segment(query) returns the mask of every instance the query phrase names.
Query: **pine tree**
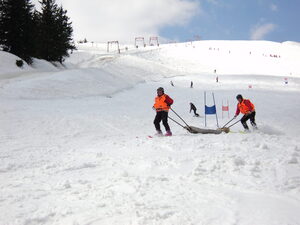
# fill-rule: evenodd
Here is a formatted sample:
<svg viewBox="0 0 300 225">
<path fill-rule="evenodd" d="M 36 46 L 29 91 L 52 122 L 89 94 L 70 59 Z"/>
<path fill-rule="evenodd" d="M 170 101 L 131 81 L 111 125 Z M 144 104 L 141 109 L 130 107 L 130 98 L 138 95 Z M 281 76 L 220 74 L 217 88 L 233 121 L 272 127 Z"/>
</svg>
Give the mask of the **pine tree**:
<svg viewBox="0 0 300 225">
<path fill-rule="evenodd" d="M 7 51 L 18 56 L 29 63 L 31 63 L 31 57 L 34 46 L 34 44 L 32 40 L 34 35 L 33 30 L 33 24 L 32 15 L 33 5 L 31 4 L 31 0 L 1 0 L 0 5 L 0 44 L 5 52 Z"/>
<path fill-rule="evenodd" d="M 53 57 L 54 53 L 55 38 L 57 36 L 56 32 L 55 21 L 56 20 L 55 13 L 57 9 L 56 5 L 55 5 L 53 0 L 43 0 L 39 3 L 41 3 L 41 12 L 36 12 L 36 16 L 35 19 L 37 24 L 37 28 L 38 32 L 37 37 L 38 41 L 37 46 L 36 57 L 39 58 L 44 59 L 48 61 L 55 61 L 55 58 Z"/>
<path fill-rule="evenodd" d="M 72 50 L 76 48 L 75 47 L 72 40 L 72 36 L 73 30 L 70 22 L 66 14 L 67 12 L 62 7 L 58 7 L 54 0 L 41 0 L 41 12 L 35 14 L 38 29 L 38 33 L 37 50 L 36 57 L 44 59 L 50 61 L 57 61 L 62 62 L 64 57 L 68 56 L 68 50 Z"/>
<path fill-rule="evenodd" d="M 66 11 L 62 7 L 58 7 L 54 0 L 41 0 L 41 13 L 35 10 L 33 13 L 33 6 L 29 0 L 0 0 L 0 48 L 16 55 L 28 62 L 31 63 L 31 57 L 34 57 L 44 59 L 48 61 L 58 61 L 62 63 L 65 57 L 69 56 L 68 51 L 75 49 L 75 46 L 72 39 L 73 28 Z"/>
<path fill-rule="evenodd" d="M 73 42 L 72 35 L 73 31 L 72 24 L 73 23 L 69 22 L 69 18 L 67 15 L 67 11 L 60 7 L 58 10 L 57 21 L 58 33 L 59 35 L 57 41 L 57 46 L 59 61 L 62 63 L 64 57 L 70 56 L 69 55 L 68 51 L 71 50 L 71 51 L 75 49 L 75 46 Z"/>
</svg>

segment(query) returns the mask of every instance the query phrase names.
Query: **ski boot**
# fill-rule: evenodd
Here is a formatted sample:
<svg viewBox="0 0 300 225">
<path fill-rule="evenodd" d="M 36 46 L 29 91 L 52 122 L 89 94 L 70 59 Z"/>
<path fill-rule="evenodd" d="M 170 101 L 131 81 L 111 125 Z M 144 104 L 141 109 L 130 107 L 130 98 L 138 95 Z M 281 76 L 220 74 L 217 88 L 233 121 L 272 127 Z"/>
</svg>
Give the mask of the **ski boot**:
<svg viewBox="0 0 300 225">
<path fill-rule="evenodd" d="M 169 130 L 167 131 L 166 132 L 165 136 L 172 136 L 172 132 Z"/>
<path fill-rule="evenodd" d="M 155 136 L 163 136 L 163 134 L 161 130 L 157 130 L 157 134 L 156 132 Z"/>
</svg>

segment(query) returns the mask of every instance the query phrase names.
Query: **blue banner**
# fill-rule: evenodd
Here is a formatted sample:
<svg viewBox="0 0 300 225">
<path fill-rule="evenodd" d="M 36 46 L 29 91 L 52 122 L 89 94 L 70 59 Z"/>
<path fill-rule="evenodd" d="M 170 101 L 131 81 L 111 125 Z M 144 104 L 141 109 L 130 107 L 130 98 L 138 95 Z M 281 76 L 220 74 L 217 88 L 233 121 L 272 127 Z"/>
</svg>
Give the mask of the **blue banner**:
<svg viewBox="0 0 300 225">
<path fill-rule="evenodd" d="M 205 105 L 205 114 L 216 114 L 216 106 L 214 105 L 210 107 L 209 107 Z"/>
</svg>

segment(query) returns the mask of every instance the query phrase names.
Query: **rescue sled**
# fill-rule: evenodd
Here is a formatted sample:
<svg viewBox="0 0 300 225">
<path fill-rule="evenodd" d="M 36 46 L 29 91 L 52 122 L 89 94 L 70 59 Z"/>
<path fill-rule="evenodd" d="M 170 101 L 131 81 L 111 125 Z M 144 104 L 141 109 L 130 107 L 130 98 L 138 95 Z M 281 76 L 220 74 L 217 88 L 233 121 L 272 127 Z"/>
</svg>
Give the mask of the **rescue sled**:
<svg viewBox="0 0 300 225">
<path fill-rule="evenodd" d="M 172 111 L 183 121 L 186 126 L 185 126 L 181 124 L 175 120 L 173 118 L 169 117 L 168 118 L 177 124 L 185 129 L 189 132 L 195 134 L 221 134 L 222 132 L 229 133 L 230 131 L 230 127 L 237 123 L 238 121 L 231 125 L 231 126 L 227 127 L 224 127 L 229 124 L 233 119 L 231 120 L 227 123 L 221 128 L 215 129 L 208 129 L 200 128 L 193 126 L 189 126 L 175 111 L 171 108 Z"/>
<path fill-rule="evenodd" d="M 222 132 L 229 133 L 230 129 L 226 127 L 222 128 L 214 129 L 205 129 L 192 126 L 184 126 L 183 128 L 190 132 L 190 133 L 197 134 L 221 134 Z"/>
</svg>

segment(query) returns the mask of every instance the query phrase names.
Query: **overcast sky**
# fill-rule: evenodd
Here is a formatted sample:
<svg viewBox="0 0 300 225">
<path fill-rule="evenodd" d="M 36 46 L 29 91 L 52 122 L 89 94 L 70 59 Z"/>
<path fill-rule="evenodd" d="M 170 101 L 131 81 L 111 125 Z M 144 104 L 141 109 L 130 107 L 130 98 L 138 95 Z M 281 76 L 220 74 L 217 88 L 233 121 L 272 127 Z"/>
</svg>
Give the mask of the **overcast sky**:
<svg viewBox="0 0 300 225">
<path fill-rule="evenodd" d="M 86 38 L 90 41 L 105 42 L 109 40 L 118 40 L 122 42 L 133 42 L 135 37 L 142 36 L 148 40 L 150 36 L 157 36 L 168 41 L 184 41 L 192 39 L 199 35 L 201 39 L 248 40 L 261 40 L 284 41 L 288 40 L 295 41 L 300 41 L 299 20 L 300 22 L 300 0 L 57 0 L 56 2 L 63 5 L 64 9 L 68 10 L 68 14 L 73 23 L 74 31 L 74 38 L 77 40 Z M 34 3 L 38 6 L 38 0 L 33 0 Z"/>
</svg>

